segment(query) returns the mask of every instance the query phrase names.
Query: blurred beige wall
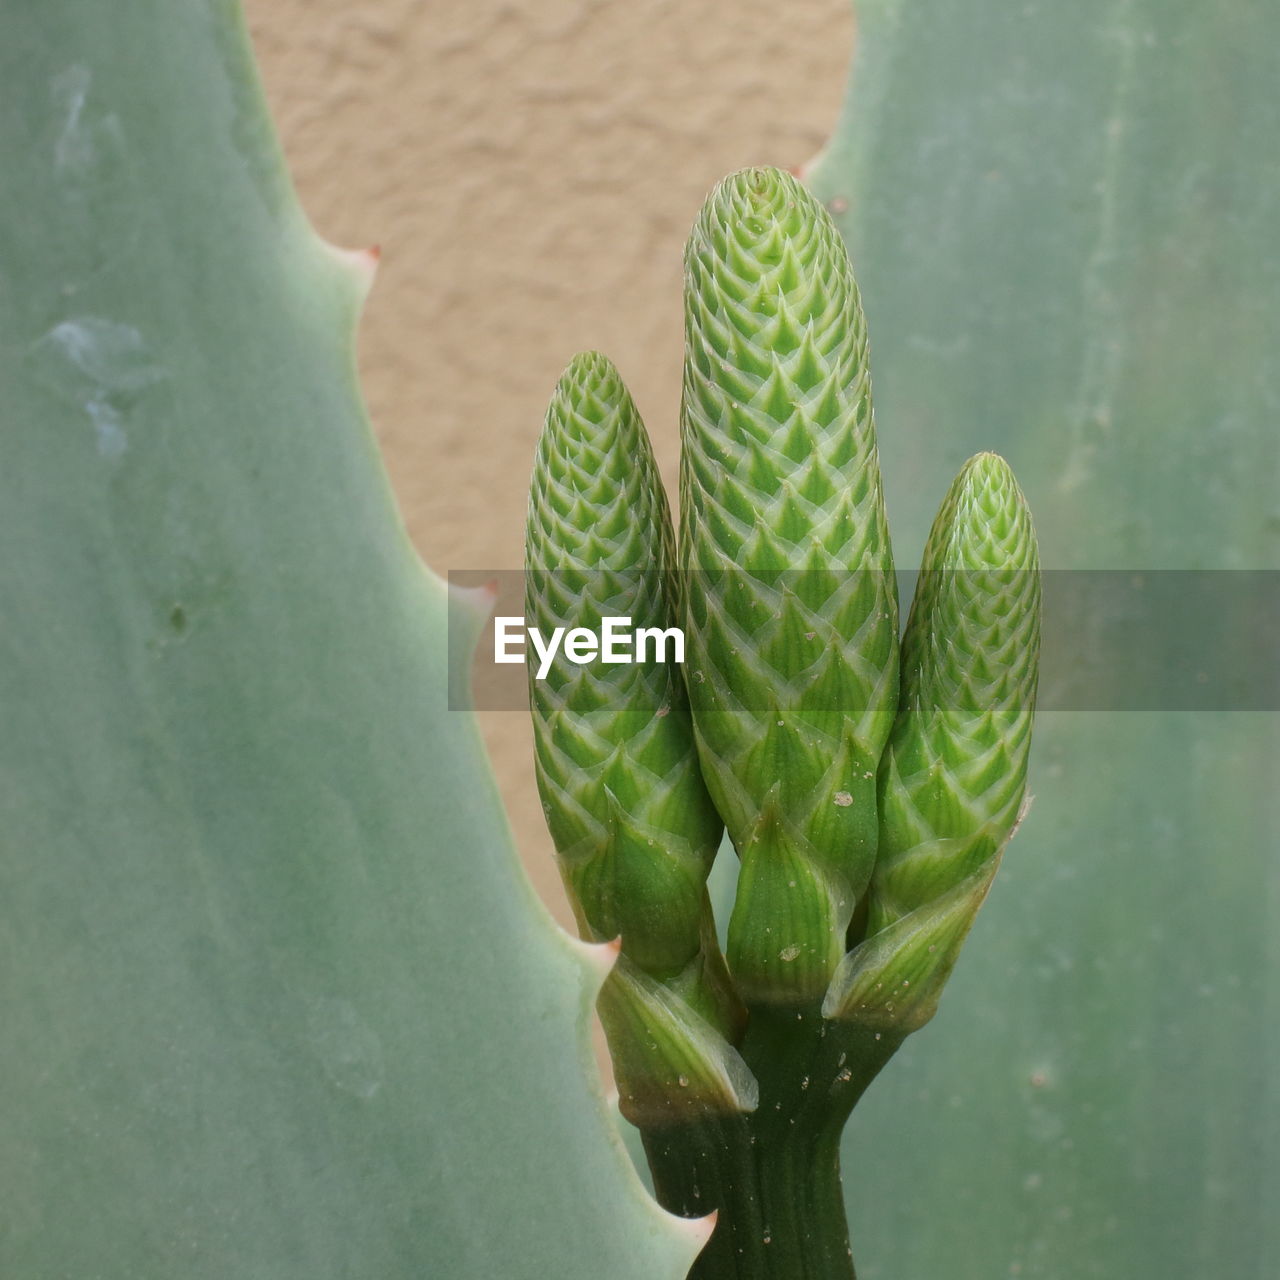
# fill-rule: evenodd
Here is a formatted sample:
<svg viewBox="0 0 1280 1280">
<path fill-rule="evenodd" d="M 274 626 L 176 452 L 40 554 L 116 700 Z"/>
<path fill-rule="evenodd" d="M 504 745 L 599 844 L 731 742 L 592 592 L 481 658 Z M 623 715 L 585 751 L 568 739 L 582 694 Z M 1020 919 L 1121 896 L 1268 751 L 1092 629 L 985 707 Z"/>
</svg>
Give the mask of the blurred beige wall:
<svg viewBox="0 0 1280 1280">
<path fill-rule="evenodd" d="M 366 398 L 410 532 L 423 556 L 437 569 L 519 569 L 528 471 L 547 396 L 576 350 L 597 346 L 615 359 L 637 400 L 674 494 L 681 345 L 680 261 L 684 239 L 705 193 L 724 173 L 751 163 L 798 166 L 814 154 L 835 122 L 854 33 L 847 0 L 319 0 L 245 0 L 266 87 L 304 205 L 323 235 L 344 247 L 383 246 L 382 267 L 363 322 L 360 354 Z M 512 711 L 484 713 L 483 726 L 523 857 L 560 921 L 570 924 L 537 801 L 526 718 Z"/>
</svg>

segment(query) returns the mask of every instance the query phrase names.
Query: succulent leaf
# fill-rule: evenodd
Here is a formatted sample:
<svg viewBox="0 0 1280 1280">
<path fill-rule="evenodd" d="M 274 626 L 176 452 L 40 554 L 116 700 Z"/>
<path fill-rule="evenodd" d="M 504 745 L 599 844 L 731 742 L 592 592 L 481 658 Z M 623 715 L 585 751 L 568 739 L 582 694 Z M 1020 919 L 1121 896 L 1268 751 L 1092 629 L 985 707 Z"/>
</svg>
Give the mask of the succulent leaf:
<svg viewBox="0 0 1280 1280">
<path fill-rule="evenodd" d="M 897 604 L 872 417 L 865 323 L 846 250 L 826 213 L 796 180 L 774 169 L 749 169 L 725 179 L 706 202 L 686 249 L 686 351 L 683 415 L 681 550 L 690 695 L 704 775 L 743 861 L 743 878 L 730 929 L 730 962 L 736 980 L 752 1000 L 783 1001 L 819 999 L 843 950 L 849 918 L 871 875 L 877 843 L 875 771 L 893 720 L 897 691 Z M 796 859 L 810 867 L 783 896 L 763 887 L 778 877 L 761 864 Z M 778 967 L 775 954 L 794 945 L 818 963 Z M 755 837 L 768 796 L 779 819 L 769 840 Z"/>
<path fill-rule="evenodd" d="M 522 1280 L 679 1280 L 701 1242 L 652 1203 L 618 1147 L 590 1051 L 587 963 L 546 918 L 521 871 L 475 719 L 441 697 L 480 624 L 483 596 L 458 602 L 412 550 L 355 384 L 355 328 L 368 268 L 320 241 L 297 203 L 268 114 L 239 5 L 229 0 L 124 4 L 53 0 L 0 6 L 0 545 L 0 937 L 3 941 L 0 1143 L 0 1275 L 15 1280 L 86 1277 Z"/>
</svg>

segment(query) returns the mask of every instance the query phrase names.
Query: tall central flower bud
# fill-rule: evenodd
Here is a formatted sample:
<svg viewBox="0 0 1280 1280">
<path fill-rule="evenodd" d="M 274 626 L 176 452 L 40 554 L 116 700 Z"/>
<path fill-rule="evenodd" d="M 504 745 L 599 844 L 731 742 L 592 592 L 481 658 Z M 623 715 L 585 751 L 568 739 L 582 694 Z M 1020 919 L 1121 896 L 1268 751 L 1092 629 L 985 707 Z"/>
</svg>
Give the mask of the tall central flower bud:
<svg viewBox="0 0 1280 1280">
<path fill-rule="evenodd" d="M 828 214 L 796 180 L 778 170 L 758 168 L 735 173 L 711 194 L 694 227 L 685 253 L 686 349 L 682 413 L 681 540 L 689 692 L 703 773 L 742 862 L 729 935 L 729 964 L 746 999 L 759 1004 L 810 1004 L 820 999 L 845 952 L 850 921 L 871 877 L 877 846 L 876 773 L 894 718 L 898 689 L 897 599 L 872 416 L 866 327 L 847 252 Z"/>
</svg>

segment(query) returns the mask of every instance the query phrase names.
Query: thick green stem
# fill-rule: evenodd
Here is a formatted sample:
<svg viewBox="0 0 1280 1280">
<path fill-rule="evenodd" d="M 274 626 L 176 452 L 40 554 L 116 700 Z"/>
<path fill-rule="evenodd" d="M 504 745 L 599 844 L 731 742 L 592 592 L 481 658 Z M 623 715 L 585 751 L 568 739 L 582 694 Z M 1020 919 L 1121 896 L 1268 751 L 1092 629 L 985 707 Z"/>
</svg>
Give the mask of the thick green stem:
<svg viewBox="0 0 1280 1280">
<path fill-rule="evenodd" d="M 842 1129 L 855 1102 L 901 1042 L 898 1037 L 882 1036 L 822 1019 L 816 1010 L 780 1011 L 757 1007 L 752 1013 L 742 1052 L 760 1082 L 760 1104 L 753 1114 L 708 1116 L 695 1122 L 645 1130 L 643 1137 L 659 1200 L 671 1211 L 689 1216 L 718 1212 L 716 1232 L 690 1273 L 692 1280 L 851 1280 L 854 1276 L 839 1171 L 839 1143 Z"/>
</svg>

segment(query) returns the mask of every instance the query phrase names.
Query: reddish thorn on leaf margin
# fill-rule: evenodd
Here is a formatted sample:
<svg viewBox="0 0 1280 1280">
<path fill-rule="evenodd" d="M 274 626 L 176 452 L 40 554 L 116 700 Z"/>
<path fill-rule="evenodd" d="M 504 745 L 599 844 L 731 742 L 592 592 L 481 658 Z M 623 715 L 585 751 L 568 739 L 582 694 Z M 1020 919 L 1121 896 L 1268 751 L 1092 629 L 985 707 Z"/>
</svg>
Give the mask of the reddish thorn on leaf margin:
<svg viewBox="0 0 1280 1280">
<path fill-rule="evenodd" d="M 567 934 L 570 941 L 584 959 L 594 968 L 602 982 L 609 976 L 621 952 L 621 938 L 616 938 L 608 941 L 597 943 L 588 942 Z"/>
<path fill-rule="evenodd" d="M 677 1217 L 676 1223 L 687 1232 L 700 1251 L 712 1237 L 718 1218 L 718 1209 L 714 1209 L 702 1217 L 692 1218 Z"/>
<path fill-rule="evenodd" d="M 451 580 L 447 580 L 447 589 L 452 607 L 456 606 L 462 609 L 464 613 L 474 619 L 478 626 L 483 627 L 493 615 L 498 595 L 498 583 L 496 579 L 492 579 L 480 585 L 463 586 Z"/>
</svg>

